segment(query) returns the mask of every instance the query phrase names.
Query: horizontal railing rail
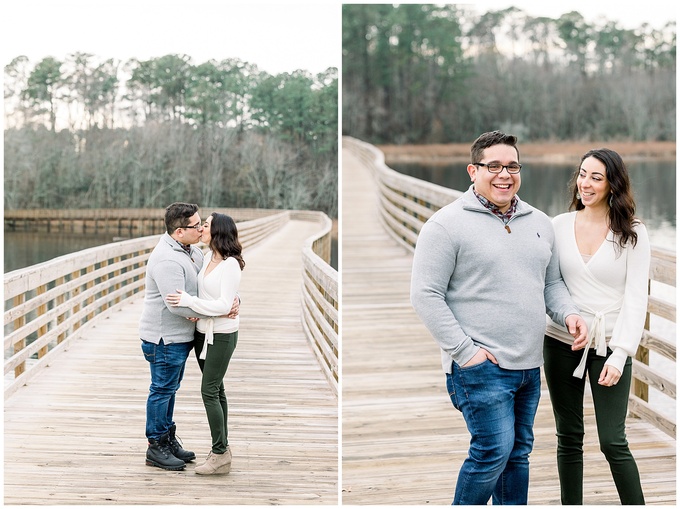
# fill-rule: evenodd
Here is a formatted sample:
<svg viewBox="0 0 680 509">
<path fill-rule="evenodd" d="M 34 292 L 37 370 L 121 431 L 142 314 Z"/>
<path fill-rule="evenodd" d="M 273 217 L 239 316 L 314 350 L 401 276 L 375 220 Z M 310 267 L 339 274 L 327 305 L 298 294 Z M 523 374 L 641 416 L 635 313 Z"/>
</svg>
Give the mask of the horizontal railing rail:
<svg viewBox="0 0 680 509">
<path fill-rule="evenodd" d="M 338 395 L 339 375 L 339 307 L 338 272 L 329 265 L 331 254 L 331 240 L 332 222 L 326 214 L 319 212 L 299 211 L 291 213 L 291 219 L 317 220 L 321 225 L 322 230 L 305 241 L 302 252 L 302 320 L 303 328 L 325 376 L 336 396 Z"/>
<path fill-rule="evenodd" d="M 144 279 L 147 261 L 160 236 L 155 235 L 100 246 L 59 257 L 49 261 L 7 273 L 4 277 L 4 327 L 5 331 L 4 352 L 5 398 L 29 380 L 39 369 L 47 364 L 102 313 L 120 307 L 124 301 L 144 289 Z M 268 235 L 280 229 L 290 218 L 290 211 L 277 211 L 264 217 L 238 223 L 240 240 L 244 248 L 257 244 Z"/>
<path fill-rule="evenodd" d="M 385 163 L 384 154 L 374 146 L 350 137 L 343 137 L 343 146 L 349 150 L 371 170 L 377 183 L 379 192 L 379 214 L 387 232 L 410 251 L 414 250 L 418 234 L 422 226 L 436 210 L 460 197 L 463 193 L 404 175 L 388 167 Z M 656 410 L 649 403 L 649 387 L 675 400 L 676 396 L 676 384 L 673 378 L 649 368 L 649 352 L 654 351 L 672 362 L 676 361 L 676 337 L 668 338 L 650 330 L 651 317 L 659 317 L 676 324 L 676 305 L 650 293 L 647 320 L 638 352 L 633 362 L 633 374 L 634 380 L 629 401 L 630 412 L 643 418 L 675 439 L 676 419 Z M 676 252 L 653 246 L 649 278 L 651 287 L 654 282 L 675 288 L 676 268 Z"/>
</svg>

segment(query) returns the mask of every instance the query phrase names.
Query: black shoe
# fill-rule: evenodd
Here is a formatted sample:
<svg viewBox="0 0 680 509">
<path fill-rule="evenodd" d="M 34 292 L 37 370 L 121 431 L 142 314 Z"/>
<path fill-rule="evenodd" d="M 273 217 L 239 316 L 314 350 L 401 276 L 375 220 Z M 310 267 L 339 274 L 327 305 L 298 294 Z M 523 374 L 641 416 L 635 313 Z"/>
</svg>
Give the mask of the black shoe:
<svg viewBox="0 0 680 509">
<path fill-rule="evenodd" d="M 153 439 L 149 439 L 149 444 L 146 455 L 146 464 L 168 470 L 183 470 L 185 467 L 185 462 L 173 455 L 170 444 L 168 440 L 168 434 L 165 434 L 157 441 Z"/>
<path fill-rule="evenodd" d="M 196 456 L 194 452 L 183 449 L 181 443 L 176 436 L 176 425 L 173 425 L 170 429 L 168 433 L 168 440 L 171 451 L 175 457 L 184 461 L 184 462 L 188 462 L 196 459 Z"/>
</svg>

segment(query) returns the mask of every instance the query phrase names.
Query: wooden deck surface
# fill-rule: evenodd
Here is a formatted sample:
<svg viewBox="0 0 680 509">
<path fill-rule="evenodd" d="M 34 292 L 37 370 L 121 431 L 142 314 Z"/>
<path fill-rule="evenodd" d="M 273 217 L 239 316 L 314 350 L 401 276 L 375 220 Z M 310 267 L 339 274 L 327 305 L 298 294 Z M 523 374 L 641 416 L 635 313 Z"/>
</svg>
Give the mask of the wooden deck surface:
<svg viewBox="0 0 680 509">
<path fill-rule="evenodd" d="M 469 436 L 462 416 L 452 406 L 445 388 L 445 377 L 441 370 L 439 349 L 410 306 L 409 291 L 412 255 L 386 234 L 378 219 L 376 190 L 370 174 L 348 150 L 342 150 L 342 251 L 342 503 L 348 505 L 414 505 L 451 504 L 458 471 L 467 453 Z M 676 441 L 640 419 L 629 418 L 627 432 L 632 451 L 638 462 L 647 504 L 676 505 Z M 535 444 L 531 459 L 529 505 L 560 505 L 555 456 L 556 437 L 547 389 L 544 384 L 535 426 Z M 599 451 L 591 404 L 587 399 L 586 412 L 587 417 L 584 498 L 586 504 L 620 504 L 607 462 Z"/>
<path fill-rule="evenodd" d="M 195 461 L 182 472 L 170 472 L 145 465 L 145 407 L 150 379 L 148 365 L 142 354 L 137 329 L 142 300 L 141 296 L 112 315 L 81 338 L 32 381 L 5 401 L 4 438 L 4 503 L 9 505 L 134 504 L 227 505 L 338 504 L 338 402 L 322 373 L 304 335 L 300 321 L 301 247 L 304 240 L 319 230 L 316 223 L 292 220 L 276 235 L 244 254 L 246 265 L 240 289 L 242 301 L 239 341 L 225 379 L 230 409 L 229 431 L 233 457 L 232 472 L 226 476 L 195 476 Z M 210 435 L 200 394 L 200 371 L 192 353 L 174 410 L 179 434 L 186 448 L 195 451 L 200 461 L 210 450 Z"/>
</svg>

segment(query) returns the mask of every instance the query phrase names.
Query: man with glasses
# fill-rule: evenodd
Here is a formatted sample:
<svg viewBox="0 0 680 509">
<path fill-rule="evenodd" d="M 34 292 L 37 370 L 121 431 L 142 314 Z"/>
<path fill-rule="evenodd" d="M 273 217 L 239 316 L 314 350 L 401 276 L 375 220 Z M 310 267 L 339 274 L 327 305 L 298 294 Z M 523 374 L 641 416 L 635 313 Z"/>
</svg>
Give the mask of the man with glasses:
<svg viewBox="0 0 680 509">
<path fill-rule="evenodd" d="M 540 396 L 540 370 L 547 311 L 553 320 L 567 326 L 574 338 L 586 338 L 586 327 L 561 278 L 551 221 L 544 213 L 521 201 L 516 194 L 521 185 L 519 154 L 515 136 L 495 131 L 481 135 L 471 146 L 471 162 L 466 168 L 473 184 L 460 198 L 436 212 L 423 226 L 417 241 L 412 268 L 411 301 L 415 310 L 441 348 L 443 369 L 446 374 L 447 388 L 454 407 L 462 413 L 471 436 L 468 455 L 460 469 L 453 503 L 463 505 L 486 505 L 491 497 L 494 504 L 528 504 L 529 457 L 533 444 L 533 423 Z"/>
<path fill-rule="evenodd" d="M 173 415 L 176 393 L 183 377 L 186 360 L 193 347 L 195 319 L 202 317 L 188 307 L 175 307 L 166 303 L 165 297 L 180 290 L 196 296 L 198 292 L 197 276 L 203 264 L 203 252 L 195 245 L 199 241 L 203 228 L 197 205 L 185 203 L 174 203 L 166 208 L 165 217 L 166 230 L 151 254 L 147 263 L 145 285 L 145 294 L 139 329 L 143 353 L 150 366 L 151 382 L 146 408 L 146 435 L 149 443 L 146 455 L 146 464 L 169 470 L 183 470 L 187 462 L 195 459 L 194 452 L 184 450 L 177 439 Z M 238 305 L 229 314 L 235 316 L 238 312 Z"/>
</svg>

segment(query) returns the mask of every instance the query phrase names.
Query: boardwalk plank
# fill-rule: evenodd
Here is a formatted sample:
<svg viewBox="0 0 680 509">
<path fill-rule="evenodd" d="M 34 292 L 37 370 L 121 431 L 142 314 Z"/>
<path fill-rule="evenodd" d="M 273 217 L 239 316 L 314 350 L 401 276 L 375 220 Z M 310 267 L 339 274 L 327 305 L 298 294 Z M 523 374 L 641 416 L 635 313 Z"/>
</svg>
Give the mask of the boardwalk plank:
<svg viewBox="0 0 680 509">
<path fill-rule="evenodd" d="M 338 504 L 338 401 L 324 377 L 302 331 L 300 319 L 301 243 L 318 230 L 318 224 L 294 220 L 262 245 L 245 252 L 246 265 L 240 291 L 243 302 L 238 344 L 225 380 L 230 409 L 230 442 L 234 455 L 232 472 L 227 476 L 196 476 L 193 462 L 182 472 L 170 472 L 145 465 L 145 405 L 149 382 L 149 368 L 140 350 L 137 327 L 141 305 L 141 297 L 110 315 L 58 357 L 52 365 L 5 401 L 5 441 L 4 504 L 228 504 Z M 182 442 L 201 459 L 210 451 L 210 435 L 200 394 L 200 372 L 192 353 L 177 399 L 175 417 Z"/>
<path fill-rule="evenodd" d="M 354 505 L 375 504 L 408 505 L 451 504 L 458 471 L 467 453 L 469 436 L 462 417 L 453 408 L 446 392 L 438 348 L 409 305 L 409 290 L 412 255 L 387 234 L 378 220 L 376 189 L 370 174 L 348 150 L 343 150 L 342 275 L 342 503 Z M 675 441 L 640 419 L 628 418 L 628 439 L 639 466 L 647 503 L 660 505 L 675 504 Z M 560 505 L 555 454 L 556 442 L 554 423 L 547 390 L 544 384 L 535 427 L 535 445 L 531 460 L 530 505 Z M 587 420 L 585 455 L 586 471 L 584 501 L 588 504 L 618 504 L 619 500 L 608 466 L 599 450 L 591 401 L 587 399 L 585 415 Z"/>
</svg>

